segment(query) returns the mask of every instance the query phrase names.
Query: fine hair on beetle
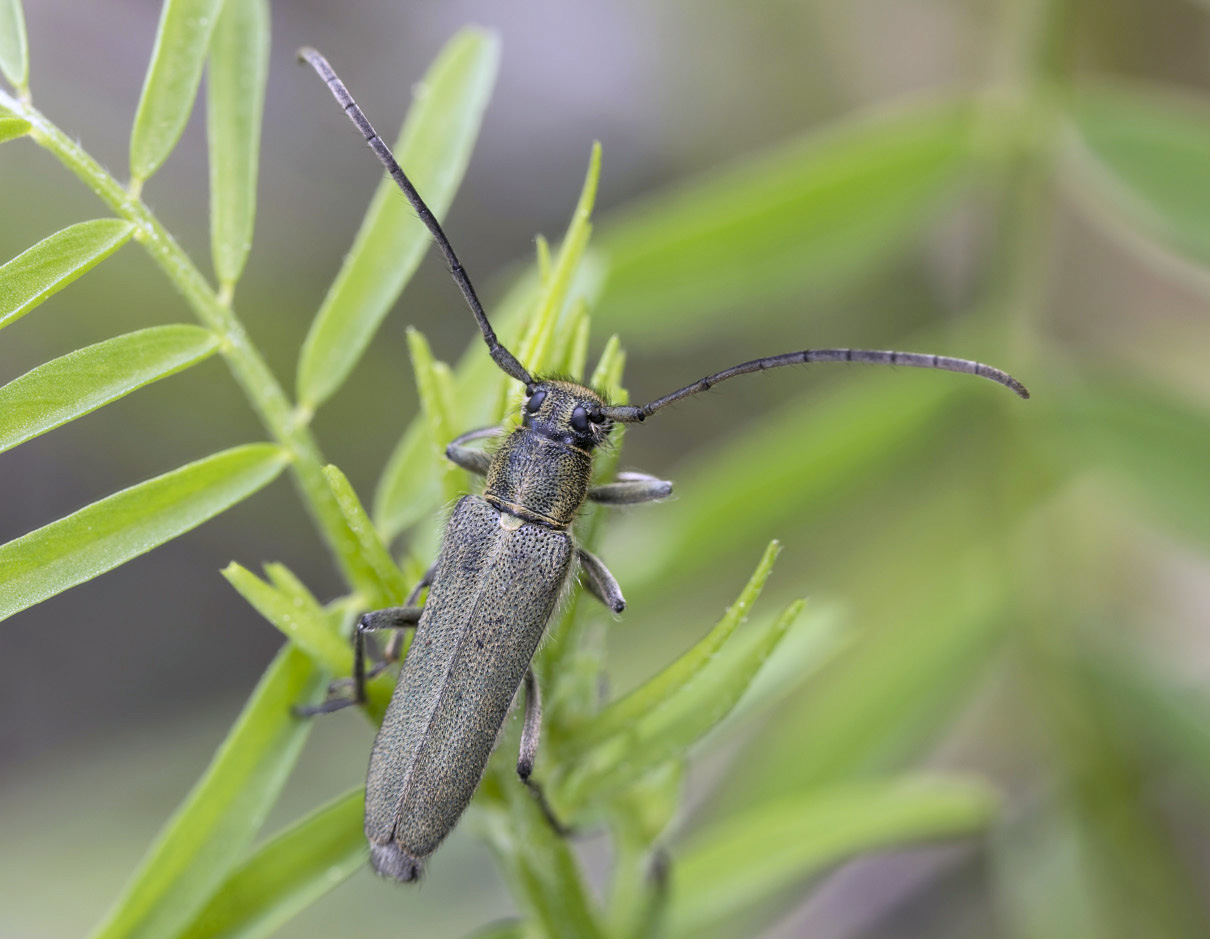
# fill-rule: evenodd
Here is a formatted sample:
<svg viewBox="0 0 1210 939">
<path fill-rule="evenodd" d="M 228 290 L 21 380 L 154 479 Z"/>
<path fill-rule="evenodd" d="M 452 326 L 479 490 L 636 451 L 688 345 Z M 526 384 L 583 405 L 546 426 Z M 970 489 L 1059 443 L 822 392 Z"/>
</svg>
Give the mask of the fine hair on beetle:
<svg viewBox="0 0 1210 939">
<path fill-rule="evenodd" d="M 672 494 L 671 482 L 638 472 L 620 472 L 609 483 L 592 484 L 593 452 L 609 443 L 614 424 L 642 423 L 662 409 L 740 375 L 791 365 L 838 362 L 904 366 L 972 374 L 1005 386 L 1024 399 L 1030 396 L 1024 385 L 1004 371 L 976 361 L 940 355 L 864 349 L 810 349 L 772 355 L 733 365 L 638 406 L 611 404 L 604 394 L 568 377 L 532 375 L 496 335 L 467 274 L 437 220 L 328 62 L 315 49 L 303 48 L 298 55 L 319 74 L 431 234 L 469 308 L 495 365 L 525 388 L 520 425 L 506 434 L 495 426 L 466 432 L 448 445 L 445 455 L 458 466 L 485 479 L 482 495 L 462 495 L 448 515 L 437 560 L 400 606 L 364 614 L 356 625 L 352 695 L 335 695 L 336 682 L 321 704 L 295 709 L 306 716 L 366 702 L 366 681 L 400 656 L 400 630 L 416 629 L 374 746 L 367 778 L 365 826 L 373 868 L 381 875 L 403 882 L 417 880 L 427 859 L 457 822 L 476 790 L 511 705 L 525 688 L 525 712 L 516 771 L 555 830 L 565 831 L 532 774 L 541 729 L 541 695 L 530 662 L 578 564 L 584 588 L 617 615 L 626 608 L 619 584 L 600 558 L 576 543 L 569 529 L 586 502 L 618 506 L 663 500 Z M 366 633 L 395 629 L 382 661 L 366 666 Z M 494 447 L 480 450 L 465 444 L 495 437 Z M 416 604 L 427 587 L 426 604 Z"/>
</svg>

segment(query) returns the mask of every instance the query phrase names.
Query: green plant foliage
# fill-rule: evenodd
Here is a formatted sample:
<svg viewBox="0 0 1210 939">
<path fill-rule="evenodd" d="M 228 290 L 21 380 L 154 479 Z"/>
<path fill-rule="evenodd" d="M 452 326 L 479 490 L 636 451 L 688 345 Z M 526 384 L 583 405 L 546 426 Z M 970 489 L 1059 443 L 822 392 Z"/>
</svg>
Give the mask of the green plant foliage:
<svg viewBox="0 0 1210 939">
<path fill-rule="evenodd" d="M 211 38 L 223 5 L 222 0 L 165 0 L 162 10 L 150 63 L 145 79 L 132 131 L 130 147 L 130 164 L 132 179 L 139 183 L 151 177 L 168 157 L 184 129 L 196 97 Z"/>
<path fill-rule="evenodd" d="M 197 326 L 173 325 L 145 329 L 104 341 L 70 353 L 42 365 L 0 387 L 0 452 L 86 414 L 139 388 L 201 362 L 217 350 L 218 338 L 210 331 Z"/>
<path fill-rule="evenodd" d="M 940 780 L 889 780 L 809 790 L 795 796 L 750 808 L 697 837 L 686 848 L 675 867 L 669 935 L 691 936 L 744 908 L 768 901 L 776 892 L 853 856 L 874 849 L 892 847 L 926 838 L 951 837 L 979 831 L 989 823 L 997 800 L 987 786 L 971 782 Z"/>
<path fill-rule="evenodd" d="M 389 177 L 380 182 L 359 233 L 308 334 L 298 366 L 298 398 L 303 407 L 313 411 L 337 390 L 351 372 L 385 315 L 410 278 L 432 239 Z M 412 109 L 392 150 L 436 217 L 445 215 L 466 167 L 496 73 L 499 54 L 496 38 L 477 29 L 467 29 L 451 40 L 418 89 Z"/>
<path fill-rule="evenodd" d="M 360 788 L 327 804 L 275 836 L 235 869 L 206 905 L 179 935 L 180 939 L 254 939 L 272 934 L 275 929 L 366 863 L 366 842 L 361 826 L 364 809 L 364 793 Z"/>
<path fill-rule="evenodd" d="M 960 103 L 909 107 L 789 143 L 723 171 L 712 173 L 610 219 L 602 228 L 601 247 L 610 260 L 610 277 L 598 316 L 625 335 L 666 342 L 678 338 L 683 314 L 692 311 L 695 332 L 719 326 L 723 317 L 744 309 L 746 318 L 760 315 L 761 307 L 813 285 L 859 275 L 909 239 L 936 210 L 944 194 L 954 191 L 977 155 L 970 108 Z"/>
<path fill-rule="evenodd" d="M 986 784 L 905 776 L 906 766 L 951 726 L 964 698 L 1008 653 L 1025 667 L 993 669 L 1001 683 L 1020 682 L 1051 745 L 1025 823 L 1046 829 L 1042 849 L 1006 858 L 992 876 L 998 897 L 1034 892 L 1020 935 L 1114 934 L 1203 935 L 1195 888 L 1183 878 L 1179 853 L 1140 796 L 1153 759 L 1206 787 L 1210 764 L 1197 693 L 1182 695 L 1127 656 L 1086 662 L 1073 622 L 1107 623 L 1086 607 L 1088 514 L 1069 508 L 1091 488 L 1134 496 L 1133 525 L 1173 528 L 1205 546 L 1209 418 L 1193 395 L 1035 359 L 1042 392 L 1026 420 L 1008 394 L 955 375 L 809 368 L 776 407 L 751 410 L 683 457 L 675 500 L 651 523 L 586 505 L 575 536 L 614 565 L 645 637 L 672 636 L 649 663 L 574 582 L 535 659 L 546 717 L 535 775 L 561 820 L 609 839 L 607 888 L 515 775 L 517 720 L 507 724 L 466 820 L 491 845 L 518 916 L 482 936 L 645 938 L 754 933 L 823 873 L 869 852 L 985 832 L 997 800 Z M 291 713 L 351 673 L 350 631 L 359 612 L 400 602 L 434 558 L 440 507 L 479 484 L 442 458 L 454 434 L 516 421 L 519 389 L 491 364 L 476 331 L 451 370 L 416 329 L 407 334 L 420 402 L 378 480 L 372 514 L 308 429 L 312 415 L 349 377 L 431 242 L 392 182 L 384 179 L 300 352 L 296 402 L 278 384 L 233 306 L 253 234 L 269 31 L 267 0 L 167 0 L 131 140 L 132 186 L 125 187 L 30 103 L 20 5 L 0 0 L 0 66 L 15 87 L 0 93 L 0 140 L 26 135 L 83 181 L 119 217 L 72 225 L 0 267 L 0 326 L 12 321 L 135 237 L 203 324 L 156 326 L 69 352 L 0 387 L 0 451 L 217 353 L 225 360 L 271 441 L 227 450 L 117 493 L 0 547 L 0 618 L 21 610 L 180 535 L 264 486 L 287 466 L 346 583 L 343 594 L 270 561 L 261 576 L 234 560 L 222 575 L 287 641 L 207 770 L 163 832 L 95 936 L 263 937 L 365 865 L 361 791 L 346 793 L 254 845 L 311 726 Z M 1097 86 L 1071 98 L 1038 73 L 1019 95 L 908 104 L 782 144 L 617 211 L 589 246 L 602 159 L 597 145 L 563 238 L 538 238 L 536 257 L 489 307 L 495 329 L 532 372 L 584 375 L 596 324 L 617 324 L 644 349 L 742 327 L 802 294 L 878 273 L 965 187 L 994 199 L 987 278 L 952 331 L 921 325 L 919 348 L 947 352 L 1032 347 L 1049 338 L 1025 310 L 1043 290 L 1034 244 L 1047 242 L 1048 173 L 1063 173 L 1069 188 L 1110 201 L 1136 241 L 1210 261 L 1210 120 L 1151 91 Z M 437 215 L 445 216 L 468 161 L 498 66 L 495 37 L 472 28 L 453 38 L 418 89 L 396 152 Z M 137 194 L 179 139 L 207 63 L 213 286 Z M 769 544 L 739 597 L 712 629 L 685 633 L 706 619 L 773 532 L 795 541 L 772 579 L 778 543 Z M 613 335 L 589 380 L 619 403 L 626 353 Z M 365 717 L 378 721 L 391 692 L 391 670 L 369 683 Z M 741 756 L 700 773 L 697 754 L 721 739 Z M 946 296 L 952 276 L 931 261 L 913 275 Z M 785 320 L 788 347 L 812 344 L 805 318 Z M 616 446 L 598 455 L 596 479 L 610 480 L 620 460 Z M 1026 890 L 1020 870 L 1038 856 L 1051 863 Z M 802 614 L 806 590 L 826 595 Z M 667 862 L 671 894 L 655 876 Z M 755 608 L 766 585 L 776 602 Z"/>
<path fill-rule="evenodd" d="M 327 678 L 301 650 L 287 644 L 270 665 L 211 764 L 152 847 L 142 865 L 92 939 L 150 939 L 176 935 L 226 877 L 226 873 L 250 845 L 290 773 L 309 732 L 311 723 L 297 719 L 291 711 L 292 706 L 316 694 Z"/>
<path fill-rule="evenodd" d="M 32 126 L 26 121 L 20 119 L 12 118 L 0 117 L 0 143 L 19 138 L 28 133 Z"/>
<path fill-rule="evenodd" d="M 1155 238 L 1203 263 L 1210 261 L 1210 110 L 1154 88 L 1123 86 L 1101 86 L 1089 89 L 1079 97 L 1072 116 L 1081 141 L 1100 173 L 1088 173 L 1086 165 L 1071 175 L 1074 184 L 1093 187 L 1099 201 L 1120 211 L 1129 225 L 1141 227 Z"/>
<path fill-rule="evenodd" d="M 280 448 L 269 444 L 252 444 L 223 451 L 113 494 L 66 517 L 0 546 L 0 620 L 109 570 L 193 528 L 268 484 L 285 467 L 286 459 Z"/>
<path fill-rule="evenodd" d="M 360 587 L 363 602 L 370 608 L 376 609 L 400 603 L 409 590 L 403 574 L 391 557 L 347 478 L 337 467 L 328 465 L 324 472 L 351 530 L 356 537 L 361 549 L 359 557 L 365 561 Z"/>
<path fill-rule="evenodd" d="M 29 69 L 27 41 L 21 0 L 0 0 L 0 71 L 15 88 L 23 89 L 27 86 Z"/>
<path fill-rule="evenodd" d="M 577 733 L 574 750 L 580 758 L 587 749 L 613 736 L 628 730 L 634 722 L 667 703 L 690 684 L 720 652 L 742 622 L 764 588 L 780 550 L 779 544 L 774 540 L 768 545 L 753 574 L 739 596 L 709 633 L 691 649 L 657 675 L 626 696 L 612 703 Z"/>
<path fill-rule="evenodd" d="M 221 573 L 254 609 L 281 631 L 285 637 L 320 666 L 333 673 L 350 673 L 352 668 L 352 652 L 349 644 L 334 631 L 322 606 L 296 577 L 280 564 L 268 565 L 267 570 L 277 586 L 267 583 L 237 563 L 231 562 Z"/>
<path fill-rule="evenodd" d="M 1199 496 L 1206 490 L 1203 468 L 1210 464 L 1210 416 L 1203 410 L 1164 390 L 1109 375 L 1089 376 L 1083 383 L 1057 398 L 1049 412 L 1048 438 L 1059 459 L 1077 467 L 1093 465 L 1123 485 L 1135 499 L 1148 506 L 1156 518 L 1205 545 L 1210 545 L 1210 504 Z"/>
<path fill-rule="evenodd" d="M 214 267 L 220 284 L 230 287 L 238 280 L 251 247 L 255 213 L 261 122 L 268 71 L 270 41 L 268 0 L 225 0 L 212 40 L 207 81 L 207 128 L 210 152 L 211 238 Z"/>
<path fill-rule="evenodd" d="M 428 447 L 431 457 L 428 473 L 441 480 L 441 493 L 445 501 L 450 501 L 465 491 L 465 475 L 445 458 L 445 447 L 455 436 L 456 417 L 454 410 L 456 406 L 451 394 L 447 393 L 446 381 L 440 377 L 444 364 L 436 361 L 427 340 L 418 330 L 408 328 L 407 341 L 428 437 Z"/>
<path fill-rule="evenodd" d="M 0 329 L 8 325 L 89 270 L 124 244 L 134 230 L 129 223 L 116 219 L 100 219 L 71 225 L 41 241 L 0 267 Z"/>
</svg>

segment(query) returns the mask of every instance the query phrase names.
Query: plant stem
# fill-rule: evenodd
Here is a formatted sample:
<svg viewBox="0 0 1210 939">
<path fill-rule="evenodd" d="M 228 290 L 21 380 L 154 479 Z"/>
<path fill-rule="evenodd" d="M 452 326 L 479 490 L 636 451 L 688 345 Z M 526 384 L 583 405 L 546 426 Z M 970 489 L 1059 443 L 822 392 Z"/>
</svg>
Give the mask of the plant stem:
<svg viewBox="0 0 1210 939">
<path fill-rule="evenodd" d="M 290 454 L 294 478 L 304 502 L 348 583 L 353 584 L 351 573 L 360 567 L 360 547 L 346 522 L 323 473 L 324 460 L 315 439 L 249 337 L 230 304 L 230 294 L 218 295 L 181 247 L 139 197 L 137 187 L 127 190 L 83 149 L 37 109 L 0 91 L 0 106 L 31 123 L 33 139 L 52 154 L 121 217 L 136 225 L 135 236 L 190 305 L 198 319 L 223 339 L 219 350 L 269 434 Z"/>
</svg>

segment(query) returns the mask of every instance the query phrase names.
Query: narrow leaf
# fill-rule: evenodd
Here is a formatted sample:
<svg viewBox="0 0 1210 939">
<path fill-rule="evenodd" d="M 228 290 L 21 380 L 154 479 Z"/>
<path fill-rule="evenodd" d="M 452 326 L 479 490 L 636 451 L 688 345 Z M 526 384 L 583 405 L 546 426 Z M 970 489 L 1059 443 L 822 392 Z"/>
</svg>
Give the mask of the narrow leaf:
<svg viewBox="0 0 1210 939">
<path fill-rule="evenodd" d="M 1084 147 L 1083 158 L 1067 176 L 1074 185 L 1092 190 L 1101 205 L 1106 205 L 1121 213 L 1133 231 L 1140 230 L 1203 263 L 1210 262 L 1210 114 L 1204 106 L 1181 100 L 1174 95 L 1140 87 L 1106 85 L 1089 89 L 1077 98 L 1073 116 Z"/>
<path fill-rule="evenodd" d="M 266 485 L 280 473 L 288 459 L 279 447 L 268 444 L 251 444 L 223 451 L 113 494 L 70 515 L 0 547 L 0 620 L 113 568 L 201 524 Z"/>
<path fill-rule="evenodd" d="M 261 127 L 270 45 L 268 0 L 225 0 L 212 40 L 207 81 L 207 125 L 209 149 L 211 204 L 211 238 L 214 266 L 220 284 L 230 287 L 238 280 L 251 246 L 254 224 Z"/>
<path fill-rule="evenodd" d="M 686 322 L 691 318 L 694 332 L 744 323 L 779 299 L 801 295 L 803 290 L 859 276 L 904 244 L 936 212 L 971 167 L 975 153 L 969 107 L 932 103 L 905 108 L 795 140 L 642 202 L 603 223 L 598 245 L 610 261 L 610 279 L 595 317 L 628 337 L 680 342 Z"/>
<path fill-rule="evenodd" d="M 251 843 L 282 788 L 302 748 L 311 724 L 294 716 L 290 707 L 313 696 L 322 686 L 326 677 L 302 651 L 287 643 L 268 669 L 208 768 L 146 856 L 137 873 L 93 937 L 99 939 L 153 939 L 174 935 L 215 891 Z"/>
<path fill-rule="evenodd" d="M 432 238 L 389 177 L 379 185 L 355 241 L 308 334 L 298 367 L 298 398 L 304 408 L 313 409 L 333 394 L 350 374 L 385 315 L 411 277 Z M 393 150 L 396 158 L 438 219 L 446 214 L 465 170 L 496 73 L 498 58 L 498 41 L 480 30 L 466 29 L 450 41 L 417 89 L 412 108 Z"/>
<path fill-rule="evenodd" d="M 402 572 L 379 537 L 362 504 L 345 475 L 334 465 L 325 466 L 324 473 L 351 530 L 356 537 L 360 548 L 360 557 L 365 575 L 363 584 L 358 587 L 365 594 L 364 601 L 376 609 L 401 603 L 408 592 L 408 586 Z"/>
<path fill-rule="evenodd" d="M 21 0 L 0 0 L 0 71 L 14 88 L 20 91 L 28 86 L 28 50 L 25 26 Z"/>
<path fill-rule="evenodd" d="M 604 795 L 621 791 L 635 780 L 681 755 L 730 714 L 802 610 L 804 601 L 796 601 L 788 606 L 774 621 L 763 626 L 758 639 L 742 654 L 716 656 L 691 682 L 633 721 L 631 725 L 576 759 L 570 780 L 558 791 L 557 804 L 575 813 L 592 804 Z"/>
<path fill-rule="evenodd" d="M 528 790 L 520 784 L 505 761 L 496 759 L 485 777 L 477 799 L 481 804 L 491 798 L 507 807 L 507 815 L 498 808 L 486 813 L 486 832 L 523 911 L 541 927 L 541 934 L 562 939 L 600 939 L 603 933 L 568 840 L 554 831 Z"/>
<path fill-rule="evenodd" d="M 364 791 L 360 788 L 336 799 L 274 836 L 241 865 L 236 868 L 179 937 L 184 939 L 258 939 L 269 934 L 366 864 L 367 854 L 366 840 L 362 829 Z"/>
<path fill-rule="evenodd" d="M 222 6 L 222 0 L 164 0 L 149 68 L 146 75 L 132 130 L 130 154 L 132 180 L 140 182 L 152 176 L 167 158 L 185 127 L 197 93 L 211 37 Z"/>
<path fill-rule="evenodd" d="M 660 582 L 675 574 L 673 559 L 692 555 L 699 567 L 766 541 L 767 532 L 792 517 L 800 527 L 803 519 L 870 485 L 882 475 L 896 473 L 905 453 L 927 448 L 941 425 L 939 418 L 954 401 L 955 384 L 944 381 L 912 381 L 904 376 L 867 373 L 828 394 L 795 395 L 781 407 L 694 459 L 678 477 L 678 500 L 661 506 L 661 531 L 644 530 L 642 551 L 627 544 L 632 529 L 625 519 L 611 527 L 612 552 L 622 557 L 641 556 L 644 563 L 617 572 L 636 594 L 643 584 Z M 777 459 L 754 460 L 752 454 L 777 453 Z M 727 499 L 717 498 L 718 492 L 728 492 Z M 721 530 L 729 533 L 727 538 L 716 537 Z"/>
<path fill-rule="evenodd" d="M 444 500 L 449 502 L 463 492 L 463 478 L 454 465 L 444 457 L 446 447 L 456 434 L 454 429 L 453 401 L 446 396 L 442 380 L 438 376 L 437 362 L 425 337 L 417 330 L 408 328 L 407 339 L 417 387 L 428 431 L 428 443 L 435 475 L 439 479 Z"/>
<path fill-rule="evenodd" d="M 27 121 L 18 118 L 0 117 L 0 143 L 21 137 L 30 131 L 31 126 Z"/>
<path fill-rule="evenodd" d="M 116 219 L 99 219 L 72 225 L 41 241 L 0 267 L 0 329 L 14 321 L 89 270 L 124 244 L 134 230 L 132 224 Z"/>
<path fill-rule="evenodd" d="M 767 902 L 781 890 L 862 853 L 977 832 L 989 823 L 995 807 L 994 794 L 981 784 L 951 780 L 895 780 L 809 791 L 745 811 L 700 836 L 679 855 L 673 873 L 670 936 L 695 935 L 732 913 Z"/>
<path fill-rule="evenodd" d="M 327 671 L 339 675 L 351 674 L 352 667 L 352 653 L 348 644 L 335 635 L 320 604 L 282 565 L 274 565 L 275 581 L 288 575 L 297 587 L 288 593 L 265 582 L 239 564 L 232 561 L 221 573 L 255 610 L 276 627 L 299 649 Z"/>
<path fill-rule="evenodd" d="M 711 661 L 747 616 L 763 589 L 781 549 L 777 541 L 771 541 L 766 549 L 755 570 L 739 596 L 709 633 L 692 648 L 656 675 L 624 697 L 612 703 L 595 718 L 576 733 L 574 745 L 578 753 L 601 741 L 632 726 L 634 722 L 664 704 L 677 692 L 688 685 Z"/>
<path fill-rule="evenodd" d="M 80 349 L 38 367 L 0 388 L 0 452 L 94 410 L 139 388 L 189 367 L 205 359 L 218 348 L 219 338 L 208 329 L 187 325 L 171 325 L 140 330 Z"/>
<path fill-rule="evenodd" d="M 531 374 L 541 374 L 554 368 L 555 337 L 568 296 L 592 231 L 591 216 L 599 183 L 601 156 L 601 148 L 599 142 L 593 144 L 588 168 L 581 192 L 553 266 L 544 277 L 536 311 L 517 350 L 518 358 Z M 509 411 L 518 405 L 523 389 L 510 386 L 514 392 L 509 397 Z"/>
<path fill-rule="evenodd" d="M 1205 498 L 1206 480 L 1204 470 L 1210 463 L 1210 417 L 1205 410 L 1160 389 L 1122 380 L 1117 375 L 1089 378 L 1083 387 L 1070 389 L 1052 402 L 1048 413 L 1051 444 L 1060 461 L 1074 467 L 1097 466 L 1125 485 L 1133 497 L 1152 510 L 1156 519 L 1206 544 L 1210 544 L 1210 502 Z"/>
</svg>

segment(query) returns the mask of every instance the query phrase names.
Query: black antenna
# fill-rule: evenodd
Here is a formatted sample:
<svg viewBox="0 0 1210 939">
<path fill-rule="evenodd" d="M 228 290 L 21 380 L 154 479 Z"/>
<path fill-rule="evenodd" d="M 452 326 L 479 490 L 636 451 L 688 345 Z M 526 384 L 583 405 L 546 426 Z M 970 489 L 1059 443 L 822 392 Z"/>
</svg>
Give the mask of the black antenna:
<svg viewBox="0 0 1210 939">
<path fill-rule="evenodd" d="M 642 422 L 653 413 L 674 402 L 709 389 L 720 382 L 744 374 L 789 365 L 823 362 L 852 362 L 936 369 L 971 374 L 991 380 L 1007 387 L 1024 399 L 1031 397 L 1025 386 L 1004 371 L 976 361 L 945 356 L 893 351 L 854 349 L 820 349 L 795 352 L 752 360 L 710 375 L 669 394 L 639 406 L 613 406 L 600 409 L 603 416 L 624 423 Z"/>
<path fill-rule="evenodd" d="M 407 199 L 429 231 L 447 261 L 451 273 L 473 314 L 487 344 L 490 356 L 505 373 L 529 387 L 533 385 L 533 379 L 512 353 L 500 343 L 465 271 L 439 223 L 401 168 L 386 144 L 378 135 L 343 83 L 323 56 L 313 48 L 303 47 L 297 53 L 300 60 L 309 63 L 324 81 Z"/>
</svg>

